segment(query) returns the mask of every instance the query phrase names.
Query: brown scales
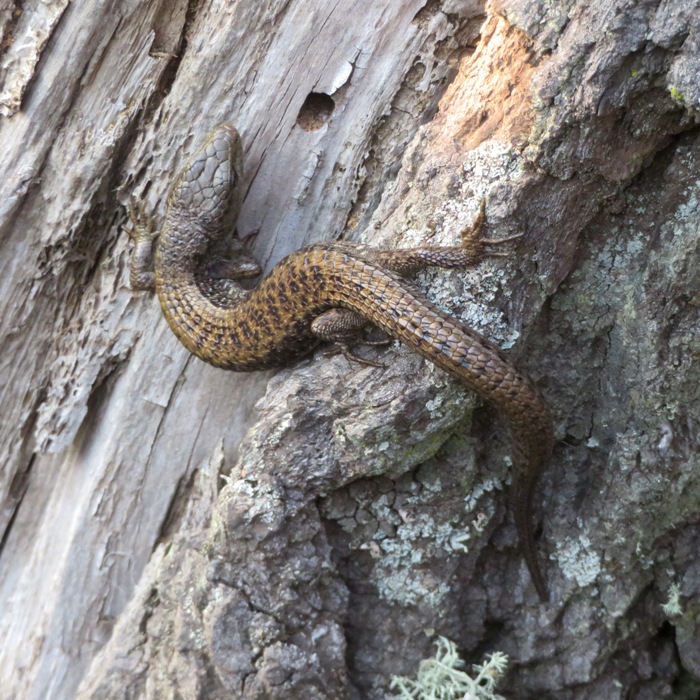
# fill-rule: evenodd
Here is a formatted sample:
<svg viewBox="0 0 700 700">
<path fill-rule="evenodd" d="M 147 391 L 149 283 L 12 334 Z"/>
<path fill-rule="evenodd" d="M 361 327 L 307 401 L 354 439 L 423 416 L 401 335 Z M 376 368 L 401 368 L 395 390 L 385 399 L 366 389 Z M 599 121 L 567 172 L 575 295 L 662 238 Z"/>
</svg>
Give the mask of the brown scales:
<svg viewBox="0 0 700 700">
<path fill-rule="evenodd" d="M 237 280 L 258 275 L 261 269 L 238 238 L 230 238 L 240 206 L 239 180 L 242 172 L 241 141 L 233 125 L 220 125 L 179 174 L 169 195 L 164 223 L 157 240 L 154 263 L 155 277 L 149 269 L 154 234 L 145 227 L 134 225 L 135 252 L 132 259 L 131 280 L 133 288 L 155 288 L 166 319 L 178 338 L 195 356 L 217 367 L 237 371 L 252 371 L 287 365 L 314 348 L 322 340 L 335 340 L 352 360 L 350 346 L 359 343 L 363 327 L 371 324 L 400 341 L 451 374 L 499 409 L 509 425 L 514 445 L 515 467 L 511 497 L 520 544 L 537 591 L 543 601 L 549 598 L 536 556 L 530 513 L 536 479 L 550 459 L 553 441 L 552 421 L 547 407 L 533 382 L 518 370 L 499 348 L 434 305 L 401 277 L 428 266 L 451 268 L 475 265 L 486 255 L 497 255 L 484 247 L 512 240 L 491 241 L 478 238 L 484 208 L 473 227 L 464 232 L 462 246 L 383 250 L 343 243 L 316 245 L 298 250 L 280 262 L 254 291 L 243 290 Z M 228 243 L 230 259 L 213 264 L 206 258 L 214 245 L 220 250 L 223 241 Z"/>
</svg>

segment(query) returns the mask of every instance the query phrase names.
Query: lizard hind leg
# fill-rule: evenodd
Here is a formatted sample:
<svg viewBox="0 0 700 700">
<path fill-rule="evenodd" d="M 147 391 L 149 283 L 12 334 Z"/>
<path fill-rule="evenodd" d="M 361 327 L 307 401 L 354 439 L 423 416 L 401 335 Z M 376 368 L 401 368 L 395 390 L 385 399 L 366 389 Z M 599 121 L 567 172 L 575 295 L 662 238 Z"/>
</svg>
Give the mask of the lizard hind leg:
<svg viewBox="0 0 700 700">
<path fill-rule="evenodd" d="M 336 352 L 342 352 L 343 356 L 350 362 L 372 367 L 385 368 L 384 364 L 363 358 L 358 355 L 353 351 L 356 346 L 363 345 L 377 346 L 389 344 L 393 340 L 389 338 L 377 340 L 366 340 L 365 333 L 369 324 L 365 318 L 356 312 L 347 309 L 333 308 L 317 316 L 311 324 L 311 331 L 316 337 L 325 342 L 334 343 Z"/>
<path fill-rule="evenodd" d="M 486 199 L 482 199 L 480 203 L 479 210 L 476 217 L 472 223 L 464 228 L 461 233 L 461 244 L 460 248 L 464 251 L 464 255 L 471 261 L 470 264 L 475 264 L 487 257 L 508 257 L 511 253 L 488 250 L 488 246 L 497 246 L 514 241 L 522 237 L 522 234 L 517 234 L 499 239 L 490 239 L 482 237 L 482 230 L 486 219 L 485 208 Z"/>
<path fill-rule="evenodd" d="M 503 252 L 485 250 L 487 246 L 499 245 L 517 240 L 524 234 L 517 234 L 499 239 L 492 239 L 482 238 L 481 235 L 485 218 L 485 199 L 481 199 L 480 206 L 477 216 L 471 225 L 464 228 L 461 233 L 462 247 L 466 250 L 478 261 L 486 257 L 508 257 L 509 253 Z"/>
<path fill-rule="evenodd" d="M 451 269 L 473 267 L 487 257 L 508 257 L 510 253 L 491 250 L 488 248 L 517 240 L 522 234 L 515 235 L 500 239 L 490 239 L 482 238 L 482 231 L 485 220 L 485 200 L 482 200 L 475 220 L 461 231 L 461 244 L 456 246 L 420 246 L 411 248 L 385 249 L 373 249 L 366 246 L 348 246 L 350 253 L 354 250 L 366 259 L 381 267 L 406 277 L 411 277 L 425 268 L 432 267 Z"/>
</svg>

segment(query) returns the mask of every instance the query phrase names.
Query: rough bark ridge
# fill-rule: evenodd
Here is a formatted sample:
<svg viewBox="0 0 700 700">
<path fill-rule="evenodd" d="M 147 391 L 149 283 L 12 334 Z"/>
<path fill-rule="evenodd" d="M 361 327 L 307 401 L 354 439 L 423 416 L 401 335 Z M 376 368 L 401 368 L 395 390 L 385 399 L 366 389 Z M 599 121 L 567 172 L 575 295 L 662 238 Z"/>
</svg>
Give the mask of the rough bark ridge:
<svg viewBox="0 0 700 700">
<path fill-rule="evenodd" d="M 431 629 L 456 641 L 468 662 L 498 648 L 511 656 L 505 697 L 608 698 L 694 697 L 700 687 L 700 486 L 698 458 L 700 147 L 700 3 L 677 0 L 566 2 L 503 0 L 487 7 L 457 0 L 326 4 L 311 2 L 98 2 L 85 6 L 60 2 L 0 11 L 3 175 L 0 179 L 1 392 L 0 455 L 3 541 L 0 598 L 0 686 L 9 697 L 384 698 L 391 674 L 411 674 L 432 649 Z M 486 196 L 490 237 L 524 232 L 517 254 L 463 273 L 426 273 L 419 281 L 435 300 L 508 348 L 536 375 L 553 408 L 560 440 L 538 504 L 553 603 L 540 606 L 518 553 L 503 494 L 509 448 L 490 414 L 436 370 L 399 347 L 381 351 L 387 370 L 348 367 L 343 358 L 317 357 L 272 377 L 225 374 L 189 359 L 165 327 L 155 302 L 127 290 L 123 203 L 134 193 L 156 211 L 175 168 L 213 123 L 235 120 L 247 146 L 249 189 L 239 228 L 243 234 L 259 229 L 255 251 L 270 264 L 305 242 L 342 235 L 381 245 L 453 242 Z"/>
</svg>

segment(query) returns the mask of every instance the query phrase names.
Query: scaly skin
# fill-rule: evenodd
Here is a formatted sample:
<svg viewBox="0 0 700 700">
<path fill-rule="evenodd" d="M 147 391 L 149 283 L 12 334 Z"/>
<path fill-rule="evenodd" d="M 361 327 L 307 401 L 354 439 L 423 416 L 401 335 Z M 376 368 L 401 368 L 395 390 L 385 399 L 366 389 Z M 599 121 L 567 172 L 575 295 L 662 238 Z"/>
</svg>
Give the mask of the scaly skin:
<svg viewBox="0 0 700 700">
<path fill-rule="evenodd" d="M 370 323 L 444 369 L 497 408 L 509 424 L 514 446 L 515 468 L 511 497 L 520 544 L 537 591 L 543 601 L 549 597 L 536 557 L 530 511 L 536 480 L 550 459 L 553 441 L 552 421 L 546 405 L 534 383 L 518 370 L 499 348 L 431 303 L 399 276 L 429 265 L 460 267 L 476 264 L 486 253 L 484 245 L 503 242 L 478 239 L 478 225 L 464 234 L 463 246 L 381 251 L 348 244 L 322 244 L 300 249 L 281 261 L 254 291 L 243 290 L 234 279 L 258 274 L 259 268 L 237 238 L 233 240 L 232 261 L 221 264 L 222 272 L 207 262 L 207 253 L 232 232 L 240 205 L 241 141 L 234 127 L 225 123 L 217 128 L 179 174 L 169 195 L 164 223 L 155 248 L 155 287 L 165 316 L 174 333 L 192 354 L 217 367 L 239 372 L 285 366 L 312 350 L 321 338 L 348 342 L 361 324 Z M 152 281 L 145 269 L 146 257 L 140 247 L 130 275 L 134 286 L 149 287 Z M 137 229 L 135 236 L 138 245 L 150 240 L 148 232 Z"/>
</svg>

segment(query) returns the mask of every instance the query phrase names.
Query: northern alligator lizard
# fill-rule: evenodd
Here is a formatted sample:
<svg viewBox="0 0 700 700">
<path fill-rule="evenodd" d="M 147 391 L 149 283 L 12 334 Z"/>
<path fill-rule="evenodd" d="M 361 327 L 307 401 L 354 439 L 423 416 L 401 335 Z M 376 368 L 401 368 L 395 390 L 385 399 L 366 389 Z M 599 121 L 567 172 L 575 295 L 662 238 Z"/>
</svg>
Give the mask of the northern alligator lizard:
<svg viewBox="0 0 700 700">
<path fill-rule="evenodd" d="M 236 280 L 258 275 L 262 269 L 237 237 L 231 239 L 241 202 L 242 153 L 240 137 L 232 124 L 218 126 L 177 176 L 168 197 L 163 225 L 157 237 L 153 259 L 149 252 L 156 234 L 136 221 L 132 233 L 136 248 L 131 267 L 132 288 L 155 288 L 164 314 L 172 330 L 191 353 L 214 366 L 235 371 L 252 371 L 288 365 L 314 348 L 321 340 L 339 342 L 346 351 L 358 341 L 363 325 L 372 324 L 448 372 L 497 408 L 509 426 L 513 442 L 514 468 L 511 499 L 520 544 L 538 594 L 544 602 L 549 598 L 536 555 L 531 520 L 531 507 L 536 480 L 551 457 L 554 433 L 549 410 L 536 386 L 497 346 L 435 306 L 401 277 L 427 266 L 453 268 L 474 265 L 489 253 L 486 246 L 503 243 L 479 238 L 479 222 L 463 234 L 462 246 L 380 250 L 344 243 L 329 243 L 302 248 L 280 261 L 254 291 L 244 290 Z M 230 259 L 226 262 L 211 253 L 227 239 Z"/>
</svg>

